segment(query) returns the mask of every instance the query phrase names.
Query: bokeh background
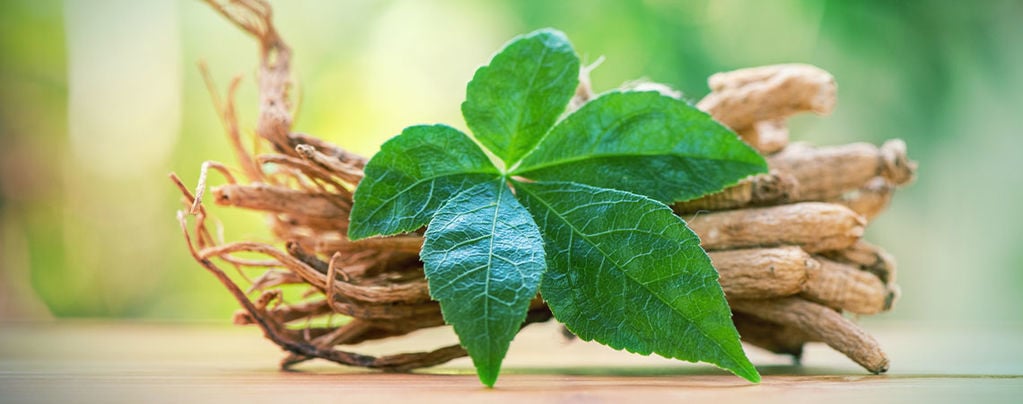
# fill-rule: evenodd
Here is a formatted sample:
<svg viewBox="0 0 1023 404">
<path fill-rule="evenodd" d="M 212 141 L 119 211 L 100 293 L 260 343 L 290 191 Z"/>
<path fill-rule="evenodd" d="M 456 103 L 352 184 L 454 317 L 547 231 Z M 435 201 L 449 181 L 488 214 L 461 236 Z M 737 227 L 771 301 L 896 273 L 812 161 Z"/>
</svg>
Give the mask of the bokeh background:
<svg viewBox="0 0 1023 404">
<path fill-rule="evenodd" d="M 300 110 L 295 127 L 367 155 L 408 124 L 443 122 L 463 127 L 459 106 L 472 72 L 513 35 L 548 26 L 566 31 L 585 63 L 607 58 L 593 74 L 594 88 L 603 91 L 639 77 L 670 84 L 695 100 L 707 93 L 706 77 L 714 72 L 781 62 L 809 62 L 833 72 L 839 84 L 839 108 L 829 117 L 802 116 L 792 120 L 794 138 L 822 145 L 904 138 L 921 169 L 918 181 L 898 193 L 891 208 L 869 228 L 868 239 L 887 248 L 898 257 L 903 296 L 895 311 L 867 321 L 958 326 L 1023 324 L 1023 69 L 1023 2 L 1007 0 L 966 1 L 668 0 L 477 1 L 465 0 L 275 1 L 279 29 L 294 48 Z M 202 160 L 232 161 L 228 145 L 195 63 L 205 59 L 221 89 L 238 73 L 244 80 L 239 96 L 242 127 L 250 135 L 256 114 L 256 43 L 197 0 L 6 0 L 0 3 L 0 319 L 115 318 L 226 322 L 236 306 L 218 284 L 188 257 L 174 217 L 180 198 L 166 176 L 172 170 L 194 185 Z M 228 239 L 270 240 L 259 215 L 215 208 Z"/>
</svg>

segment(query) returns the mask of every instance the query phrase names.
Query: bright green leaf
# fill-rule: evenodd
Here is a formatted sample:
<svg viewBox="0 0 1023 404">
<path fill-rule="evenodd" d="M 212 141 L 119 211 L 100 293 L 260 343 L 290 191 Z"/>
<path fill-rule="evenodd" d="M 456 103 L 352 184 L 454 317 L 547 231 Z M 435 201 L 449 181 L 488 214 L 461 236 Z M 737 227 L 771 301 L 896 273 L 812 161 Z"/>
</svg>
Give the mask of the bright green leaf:
<svg viewBox="0 0 1023 404">
<path fill-rule="evenodd" d="M 354 240 L 376 235 L 390 235 L 414 230 L 427 224 L 437 209 L 452 196 L 477 184 L 497 178 L 499 174 L 491 161 L 469 137 L 455 129 L 442 125 L 427 126 L 423 125 L 408 127 L 399 135 L 385 143 L 365 167 L 365 177 L 356 189 L 353 208 L 350 217 L 349 237 Z"/>
<path fill-rule="evenodd" d="M 720 190 L 750 175 L 767 171 L 766 163 L 758 153 L 740 140 L 735 134 L 715 121 L 707 114 L 681 101 L 652 92 L 612 92 L 593 100 L 558 124 L 522 162 L 514 174 L 535 180 L 570 181 L 645 195 L 663 202 L 687 200 Z"/>
<path fill-rule="evenodd" d="M 579 60 L 567 39 L 561 32 L 549 29 L 544 29 L 513 39 L 491 60 L 490 64 L 477 70 L 467 89 L 466 100 L 461 106 L 466 123 L 480 142 L 510 166 L 531 150 L 541 138 L 551 127 L 566 107 L 578 84 Z"/>
<path fill-rule="evenodd" d="M 365 168 L 365 177 L 355 193 L 349 235 L 353 239 L 407 232 L 429 224 L 421 254 L 432 297 L 440 303 L 445 320 L 452 325 L 473 360 L 482 383 L 493 386 L 510 343 L 527 315 L 529 304 L 540 288 L 555 315 L 579 336 L 638 353 L 714 363 L 754 382 L 760 377 L 744 355 L 714 269 L 696 237 L 666 206 L 641 194 L 666 202 L 693 198 L 721 189 L 748 175 L 767 170 L 763 158 L 739 140 L 736 135 L 686 103 L 651 93 L 612 93 L 596 99 L 555 125 L 578 84 L 579 60 L 561 32 L 542 30 L 514 39 L 474 76 L 461 111 L 478 141 L 505 164 L 500 170 L 470 137 L 447 126 L 414 126 L 385 144 Z M 510 175 L 527 179 L 514 182 L 517 195 L 506 184 Z"/>
<path fill-rule="evenodd" d="M 478 185 L 453 197 L 437 211 L 427 230 L 421 255 L 432 298 L 439 301 L 445 321 L 453 326 L 461 342 L 472 358 L 481 381 L 488 386 L 493 386 L 510 343 L 524 321 L 531 300 L 536 296 L 541 277 L 546 267 L 542 238 L 530 214 L 519 203 L 503 181 L 494 181 Z"/>
<path fill-rule="evenodd" d="M 672 358 L 713 363 L 753 382 L 759 381 L 759 375 L 744 354 L 715 270 L 708 257 L 699 245 L 699 239 L 667 206 L 650 199 L 626 192 L 571 183 L 537 183 L 515 183 L 519 198 L 536 219 L 546 242 L 548 268 L 542 281 L 541 293 L 557 319 L 583 340 L 595 340 L 611 347 L 645 355 L 653 353 Z"/>
</svg>

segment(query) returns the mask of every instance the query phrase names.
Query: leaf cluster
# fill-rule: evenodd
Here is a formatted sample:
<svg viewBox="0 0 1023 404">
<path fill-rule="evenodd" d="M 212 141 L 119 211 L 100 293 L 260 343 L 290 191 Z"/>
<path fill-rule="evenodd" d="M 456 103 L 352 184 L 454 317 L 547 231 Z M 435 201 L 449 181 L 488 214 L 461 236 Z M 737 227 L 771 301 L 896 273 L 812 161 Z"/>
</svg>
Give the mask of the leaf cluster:
<svg viewBox="0 0 1023 404">
<path fill-rule="evenodd" d="M 753 382 L 760 377 L 743 352 L 716 274 L 696 235 L 664 203 L 695 198 L 719 190 L 751 174 L 767 171 L 764 159 L 723 126 L 685 102 L 651 92 L 607 92 L 567 116 L 562 116 L 578 85 L 580 61 L 564 34 L 547 28 L 515 38 L 474 74 L 461 110 L 472 136 L 446 125 L 412 126 L 387 142 L 365 167 L 365 177 L 355 192 L 349 235 L 352 240 L 410 232 L 427 226 L 421 255 L 432 298 L 439 302 L 445 321 L 452 325 L 475 364 L 480 381 L 491 387 L 496 381 L 502 361 L 538 291 L 556 318 L 581 338 L 637 353 L 713 363 Z"/>
</svg>

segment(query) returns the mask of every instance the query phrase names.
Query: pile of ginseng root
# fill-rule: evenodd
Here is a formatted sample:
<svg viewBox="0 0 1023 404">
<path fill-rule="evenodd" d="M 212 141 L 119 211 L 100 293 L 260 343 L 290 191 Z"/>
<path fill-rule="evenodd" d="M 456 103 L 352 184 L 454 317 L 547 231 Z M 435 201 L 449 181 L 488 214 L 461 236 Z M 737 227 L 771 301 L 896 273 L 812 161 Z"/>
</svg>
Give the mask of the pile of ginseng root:
<svg viewBox="0 0 1023 404">
<path fill-rule="evenodd" d="M 345 365 L 399 371 L 433 366 L 467 354 L 458 344 L 418 352 L 373 356 L 352 352 L 350 347 L 366 341 L 402 336 L 417 330 L 445 325 L 438 304 L 430 299 L 418 253 L 423 241 L 423 231 L 353 242 L 345 238 L 353 191 L 362 177 L 366 159 L 310 135 L 292 131 L 292 105 L 289 98 L 291 52 L 272 24 L 272 10 L 263 0 L 206 0 L 213 8 L 260 42 L 258 141 L 251 152 L 244 144 L 234 100 L 241 78 L 236 77 L 221 98 L 204 67 L 206 80 L 240 166 L 237 171 L 217 162 L 204 162 L 195 193 L 172 173 L 186 207 L 177 215 L 192 257 L 223 284 L 243 308 L 233 317 L 236 324 L 259 326 L 267 338 L 288 352 L 280 366 L 284 368 L 316 357 Z M 745 180 L 717 194 L 674 205 L 675 210 L 700 237 L 715 264 L 743 341 L 775 352 L 799 357 L 806 342 L 824 342 L 875 374 L 887 370 L 888 360 L 876 341 L 842 313 L 866 315 L 889 310 L 898 294 L 893 259 L 882 250 L 861 240 L 865 226 L 888 204 L 895 188 L 911 180 L 915 169 L 901 141 L 892 140 L 879 147 L 860 143 L 827 148 L 788 143 L 787 116 L 804 111 L 827 113 L 834 107 L 836 88 L 831 75 L 807 65 L 778 65 L 720 73 L 709 78 L 712 92 L 697 105 L 734 130 L 767 157 L 771 171 Z M 226 183 L 209 189 L 217 205 L 265 212 L 275 242 L 221 241 L 209 228 L 203 199 L 210 172 L 220 173 Z M 525 325 L 553 318 L 539 297 L 531 306 Z M 573 103 L 574 108 L 592 97 L 585 73 Z M 299 298 L 286 297 L 282 290 L 289 287 L 306 290 Z M 672 93 L 659 85 L 634 84 Z M 227 275 L 225 267 L 235 267 L 236 275 Z"/>
</svg>

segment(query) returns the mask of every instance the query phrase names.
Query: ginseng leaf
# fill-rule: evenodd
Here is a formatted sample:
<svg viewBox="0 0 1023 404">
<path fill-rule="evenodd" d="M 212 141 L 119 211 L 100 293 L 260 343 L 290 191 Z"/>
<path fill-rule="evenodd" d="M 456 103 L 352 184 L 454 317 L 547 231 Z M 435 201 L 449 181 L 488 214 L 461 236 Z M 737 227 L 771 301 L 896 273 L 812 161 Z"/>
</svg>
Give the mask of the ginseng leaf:
<svg viewBox="0 0 1023 404">
<path fill-rule="evenodd" d="M 488 386 L 493 386 L 510 343 L 524 321 L 531 300 L 536 296 L 541 277 L 546 267 L 542 238 L 530 214 L 523 208 L 503 181 L 494 181 L 478 185 L 455 196 L 440 208 L 429 225 L 420 256 L 423 262 L 432 298 L 439 301 L 445 321 L 453 325 L 462 345 L 473 359 L 480 381 Z"/>
<path fill-rule="evenodd" d="M 759 381 L 759 375 L 744 354 L 715 270 L 699 243 L 699 239 L 667 206 L 645 197 L 621 191 L 570 183 L 516 183 L 517 195 L 534 217 L 544 237 L 548 268 L 541 283 L 541 293 L 556 318 L 583 340 L 595 340 L 611 347 L 645 355 L 654 353 L 671 358 L 712 363 L 753 382 Z"/>
<path fill-rule="evenodd" d="M 599 187 L 617 189 L 644 195 L 663 202 L 684 201 L 720 190 L 750 175 L 767 171 L 766 162 L 756 151 L 741 141 L 737 135 L 712 119 L 709 115 L 681 101 L 652 92 L 611 92 L 591 101 L 559 123 L 522 162 L 513 174 L 535 180 L 571 181 Z"/>
<path fill-rule="evenodd" d="M 462 112 L 468 126 L 480 142 L 509 166 L 531 151 L 544 134 L 552 127 L 574 93 L 578 84 L 579 60 L 564 34 L 556 30 L 542 29 L 513 39 L 493 57 L 489 65 L 479 68 L 467 87 L 466 99 L 462 106 Z"/>
<path fill-rule="evenodd" d="M 468 136 L 453 128 L 443 125 L 425 126 L 427 125 L 407 127 L 402 133 L 382 145 L 381 149 L 366 165 L 364 178 L 355 191 L 353 208 L 350 215 L 349 236 L 353 241 L 375 235 L 390 235 L 415 230 L 427 224 L 437 209 L 453 195 L 480 183 L 496 179 L 499 175 L 497 169 L 485 154 Z"/>
</svg>

